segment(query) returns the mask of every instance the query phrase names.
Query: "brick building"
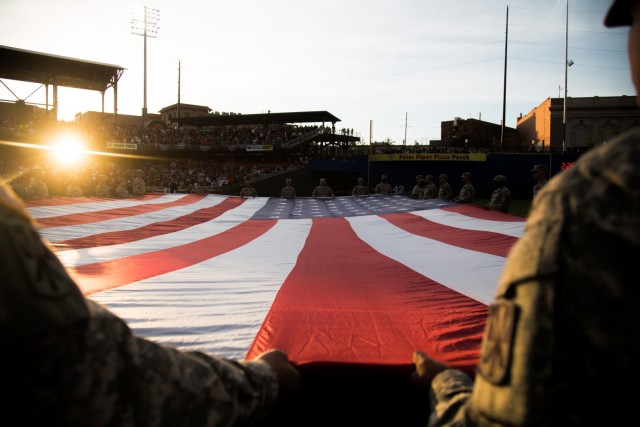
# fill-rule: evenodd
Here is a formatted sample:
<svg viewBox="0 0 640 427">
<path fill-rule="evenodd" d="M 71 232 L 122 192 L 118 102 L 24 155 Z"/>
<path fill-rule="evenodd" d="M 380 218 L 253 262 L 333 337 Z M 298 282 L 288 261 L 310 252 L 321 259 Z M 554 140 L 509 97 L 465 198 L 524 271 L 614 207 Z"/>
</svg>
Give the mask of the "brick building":
<svg viewBox="0 0 640 427">
<path fill-rule="evenodd" d="M 486 149 L 492 151 L 500 151 L 501 147 L 501 125 L 471 118 L 467 119 L 457 117 L 453 120 L 441 122 L 441 141 L 432 141 L 431 145 L 440 145 L 458 147 L 465 147 L 477 149 Z M 505 150 L 513 146 L 520 147 L 520 141 L 515 128 L 504 127 L 505 133 L 503 143 Z"/>
<path fill-rule="evenodd" d="M 517 132 L 523 143 L 529 145 L 531 150 L 546 151 L 550 149 L 557 152 L 572 151 L 581 151 L 603 143 L 612 137 L 640 124 L 640 109 L 637 104 L 635 96 L 626 96 L 604 97 L 595 96 L 593 97 L 567 98 L 566 129 L 566 141 L 564 137 L 565 127 L 563 123 L 564 111 L 564 98 L 548 98 L 526 115 L 519 117 L 517 121 Z"/>
</svg>

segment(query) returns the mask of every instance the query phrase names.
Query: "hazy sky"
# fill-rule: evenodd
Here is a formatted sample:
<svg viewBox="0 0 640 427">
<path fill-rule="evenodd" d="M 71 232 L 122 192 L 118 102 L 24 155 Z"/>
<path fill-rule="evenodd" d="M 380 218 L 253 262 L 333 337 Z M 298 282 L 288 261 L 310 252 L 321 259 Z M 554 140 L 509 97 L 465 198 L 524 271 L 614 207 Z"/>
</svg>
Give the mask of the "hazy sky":
<svg viewBox="0 0 640 427">
<path fill-rule="evenodd" d="M 141 114 L 143 103 L 144 60 L 143 37 L 132 34 L 131 19 L 146 7 L 159 10 L 160 22 L 157 38 L 147 38 L 147 107 L 150 114 L 178 102 L 204 105 L 221 112 L 255 113 L 326 110 L 341 119 L 336 128 L 348 128 L 369 143 L 371 122 L 374 142 L 390 138 L 400 145 L 406 137 L 408 145 L 440 138 L 440 123 L 458 117 L 480 119 L 498 124 L 502 121 L 506 19 L 509 9 L 507 59 L 506 126 L 515 127 L 518 115 L 528 113 L 548 97 L 564 97 L 564 61 L 567 0 L 205 0 L 148 0 L 145 4 L 122 0 L 0 0 L 0 45 L 116 65 L 126 68 L 117 88 L 119 114 Z M 636 95 L 630 80 L 626 49 L 628 29 L 606 29 L 602 23 L 610 0 L 573 0 L 569 2 L 569 58 L 575 62 L 568 70 L 568 97 Z M 60 119 L 71 120 L 76 112 L 101 111 L 101 96 L 96 92 L 59 88 Z M 45 103 L 45 88 L 2 80 L 22 100 Z M 106 92 L 105 112 L 113 112 L 113 90 Z M 0 84 L 0 100 L 16 100 L 5 86 Z"/>
</svg>

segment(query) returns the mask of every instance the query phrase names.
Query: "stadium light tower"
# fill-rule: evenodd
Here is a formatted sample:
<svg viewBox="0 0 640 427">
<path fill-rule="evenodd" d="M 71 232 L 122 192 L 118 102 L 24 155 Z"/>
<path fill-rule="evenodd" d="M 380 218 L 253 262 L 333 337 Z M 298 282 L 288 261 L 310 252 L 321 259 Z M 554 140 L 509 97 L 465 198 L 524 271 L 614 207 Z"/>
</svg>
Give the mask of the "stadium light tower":
<svg viewBox="0 0 640 427">
<path fill-rule="evenodd" d="M 565 145 L 567 141 L 567 93 L 568 67 L 573 65 L 573 61 L 568 59 L 568 36 L 569 14 L 569 0 L 566 0 L 566 7 L 565 30 L 565 45 L 564 68 L 564 90 L 563 113 L 563 131 L 562 150 L 563 154 L 565 150 Z"/>
<path fill-rule="evenodd" d="M 144 42 L 144 70 L 143 93 L 143 100 L 142 117 L 143 127 L 146 122 L 147 114 L 147 38 L 150 37 L 156 38 L 159 29 L 160 13 L 158 9 L 149 8 L 145 5 L 143 16 L 136 15 L 135 11 L 131 20 L 131 30 L 133 34 L 143 36 Z"/>
</svg>

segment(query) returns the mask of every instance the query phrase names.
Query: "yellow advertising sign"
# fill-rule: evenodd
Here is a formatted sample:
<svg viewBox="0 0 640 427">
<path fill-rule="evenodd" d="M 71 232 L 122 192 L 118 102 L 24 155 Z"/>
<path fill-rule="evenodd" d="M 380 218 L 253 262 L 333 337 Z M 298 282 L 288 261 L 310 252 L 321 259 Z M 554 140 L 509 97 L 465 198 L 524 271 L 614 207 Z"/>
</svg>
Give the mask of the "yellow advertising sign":
<svg viewBox="0 0 640 427">
<path fill-rule="evenodd" d="M 108 142 L 107 144 L 107 148 L 122 149 L 133 150 L 137 150 L 137 144 L 133 143 L 126 143 L 112 142 Z"/>
<path fill-rule="evenodd" d="M 486 161 L 487 155 L 483 153 L 405 153 L 407 154 L 399 153 L 392 154 L 374 154 L 370 156 L 370 161 L 461 161 L 484 162 Z"/>
</svg>

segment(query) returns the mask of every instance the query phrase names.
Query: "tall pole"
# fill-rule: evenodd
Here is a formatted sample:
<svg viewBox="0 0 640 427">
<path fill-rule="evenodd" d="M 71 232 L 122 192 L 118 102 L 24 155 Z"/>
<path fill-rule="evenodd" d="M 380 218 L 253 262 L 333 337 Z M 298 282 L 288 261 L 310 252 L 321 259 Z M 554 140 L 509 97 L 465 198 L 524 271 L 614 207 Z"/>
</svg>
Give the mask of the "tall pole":
<svg viewBox="0 0 640 427">
<path fill-rule="evenodd" d="M 372 152 L 372 140 L 373 124 L 373 120 L 370 120 L 369 147 L 367 159 L 367 182 L 369 186 L 370 187 L 371 187 L 370 172 L 370 167 Z"/>
<path fill-rule="evenodd" d="M 147 114 L 147 35 L 148 25 L 147 6 L 144 6 L 144 32 L 143 36 L 144 42 L 144 62 L 143 95 L 143 100 L 142 117 L 143 127 L 146 122 Z"/>
<path fill-rule="evenodd" d="M 500 148 L 502 152 L 504 149 L 505 119 L 506 115 L 506 101 L 507 79 L 507 60 L 508 38 L 508 29 L 509 9 L 507 5 L 506 14 L 506 19 L 505 40 L 504 63 L 503 88 L 503 97 L 502 114 L 501 129 Z"/>
<path fill-rule="evenodd" d="M 570 1 L 566 0 L 566 12 L 565 35 L 565 46 L 564 69 L 564 92 L 563 115 L 563 130 L 562 151 L 564 154 L 567 132 L 567 91 L 568 69 L 568 32 L 569 2 Z"/>
<path fill-rule="evenodd" d="M 181 84 L 181 63 L 179 60 L 178 73 L 178 85 L 177 114 L 177 120 L 178 118 L 177 125 L 178 130 L 180 127 L 180 120 L 179 122 L 180 116 L 180 105 L 181 97 L 180 99 L 181 92 L 180 94 Z"/>
<path fill-rule="evenodd" d="M 143 100 L 142 117 L 143 127 L 146 122 L 147 114 L 147 37 L 156 37 L 159 26 L 159 10 L 150 8 L 144 5 L 144 16 L 141 18 L 133 17 L 131 21 L 132 33 L 143 37 L 144 48 L 143 67 Z"/>
<path fill-rule="evenodd" d="M 408 112 L 406 112 L 405 115 L 405 125 L 404 142 L 405 147 L 407 143 L 407 128 Z"/>
</svg>

